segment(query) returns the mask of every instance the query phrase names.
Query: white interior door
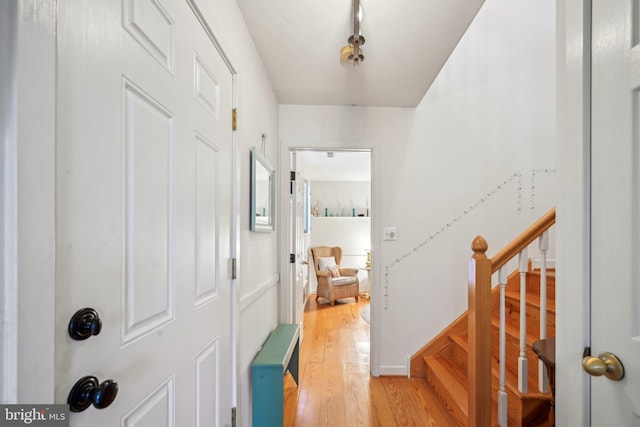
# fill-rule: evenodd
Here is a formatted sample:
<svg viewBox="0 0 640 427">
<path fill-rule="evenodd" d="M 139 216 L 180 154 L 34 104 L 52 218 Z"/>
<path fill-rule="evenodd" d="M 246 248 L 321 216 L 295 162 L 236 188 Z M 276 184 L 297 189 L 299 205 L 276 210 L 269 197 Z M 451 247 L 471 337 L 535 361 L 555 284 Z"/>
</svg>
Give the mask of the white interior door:
<svg viewBox="0 0 640 427">
<path fill-rule="evenodd" d="M 591 414 L 593 426 L 640 426 L 640 268 L 640 176 L 639 172 L 640 132 L 640 16 L 637 2 L 626 0 L 593 0 L 592 127 L 592 187 L 591 234 L 592 238 L 591 327 L 591 354 L 596 356 L 604 352 L 610 352 L 618 356 L 625 368 L 625 376 L 619 383 L 603 377 L 591 377 Z"/>
<path fill-rule="evenodd" d="M 56 351 L 56 401 L 63 402 L 77 379 L 94 375 L 100 383 L 110 378 L 118 382 L 119 393 L 111 405 L 101 411 L 92 407 L 71 415 L 71 426 L 230 426 L 232 394 L 230 266 L 232 154 L 231 110 L 233 77 L 186 0 L 59 0 L 58 5 L 56 244 L 57 258 L 56 303 Z M 71 340 L 64 327 L 77 309 L 93 307 L 103 321 L 101 333 L 82 341 Z"/>
<path fill-rule="evenodd" d="M 303 319 L 304 303 L 304 267 L 303 263 L 305 258 L 304 249 L 303 205 L 304 198 L 303 193 L 303 179 L 301 173 L 296 170 L 296 153 L 291 153 L 292 159 L 292 172 L 295 176 L 295 179 L 291 181 L 290 191 L 291 203 L 291 232 L 290 253 L 295 255 L 295 262 L 291 263 L 290 282 L 292 287 L 293 321 L 301 324 Z"/>
</svg>

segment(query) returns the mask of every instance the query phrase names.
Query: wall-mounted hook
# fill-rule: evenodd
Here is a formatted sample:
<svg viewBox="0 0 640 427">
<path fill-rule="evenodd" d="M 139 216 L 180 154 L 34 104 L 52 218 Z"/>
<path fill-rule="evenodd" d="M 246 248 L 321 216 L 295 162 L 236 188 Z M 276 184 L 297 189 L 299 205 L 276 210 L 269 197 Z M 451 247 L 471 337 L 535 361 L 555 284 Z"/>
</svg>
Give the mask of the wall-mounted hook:
<svg viewBox="0 0 640 427">
<path fill-rule="evenodd" d="M 267 135 L 266 133 L 262 133 L 261 138 L 262 136 L 261 153 L 261 154 L 265 155 L 266 141 Z"/>
</svg>

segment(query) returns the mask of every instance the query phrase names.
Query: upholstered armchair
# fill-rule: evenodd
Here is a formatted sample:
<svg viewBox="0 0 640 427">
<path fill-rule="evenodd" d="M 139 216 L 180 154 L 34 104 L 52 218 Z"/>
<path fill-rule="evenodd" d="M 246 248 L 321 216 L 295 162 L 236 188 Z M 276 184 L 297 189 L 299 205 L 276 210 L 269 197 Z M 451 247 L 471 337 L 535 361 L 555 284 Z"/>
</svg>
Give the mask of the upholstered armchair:
<svg viewBox="0 0 640 427">
<path fill-rule="evenodd" d="M 316 300 L 323 298 L 329 300 L 332 307 L 336 300 L 340 299 L 354 297 L 358 302 L 359 290 L 358 268 L 341 268 L 342 249 L 338 247 L 319 246 L 311 248 L 314 266 L 318 284 Z"/>
</svg>

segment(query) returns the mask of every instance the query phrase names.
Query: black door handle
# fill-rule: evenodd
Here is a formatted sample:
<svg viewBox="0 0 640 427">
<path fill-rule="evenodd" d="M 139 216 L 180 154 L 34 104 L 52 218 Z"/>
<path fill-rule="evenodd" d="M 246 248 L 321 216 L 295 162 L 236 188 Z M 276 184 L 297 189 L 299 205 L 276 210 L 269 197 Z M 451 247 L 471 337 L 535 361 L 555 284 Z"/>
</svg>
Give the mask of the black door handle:
<svg viewBox="0 0 640 427">
<path fill-rule="evenodd" d="M 92 376 L 85 376 L 76 382 L 69 394 L 67 402 L 70 406 L 70 412 L 81 412 L 88 408 L 91 404 L 98 409 L 103 409 L 109 406 L 116 398 L 118 391 L 118 385 L 116 381 L 109 379 L 100 383 L 96 377 Z"/>
<path fill-rule="evenodd" d="M 71 319 L 68 328 L 69 335 L 75 340 L 84 340 L 94 335 L 98 335 L 101 331 L 102 326 L 102 322 L 95 309 L 89 308 L 82 308 L 75 313 Z"/>
</svg>

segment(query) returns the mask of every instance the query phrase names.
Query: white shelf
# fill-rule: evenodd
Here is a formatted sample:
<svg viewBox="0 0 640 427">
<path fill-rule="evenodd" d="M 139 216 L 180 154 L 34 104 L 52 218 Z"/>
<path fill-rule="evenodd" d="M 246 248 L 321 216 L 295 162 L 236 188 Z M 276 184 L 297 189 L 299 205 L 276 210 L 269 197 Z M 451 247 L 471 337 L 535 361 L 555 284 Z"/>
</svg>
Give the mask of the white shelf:
<svg viewBox="0 0 640 427">
<path fill-rule="evenodd" d="M 370 218 L 371 217 L 361 216 L 312 216 L 312 219 L 358 219 L 369 220 Z"/>
</svg>

